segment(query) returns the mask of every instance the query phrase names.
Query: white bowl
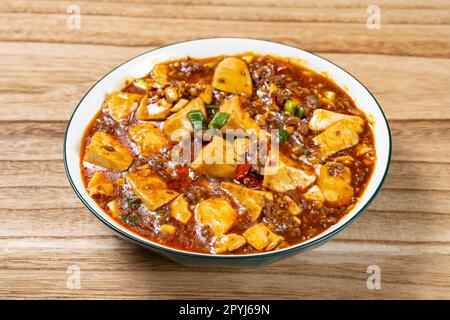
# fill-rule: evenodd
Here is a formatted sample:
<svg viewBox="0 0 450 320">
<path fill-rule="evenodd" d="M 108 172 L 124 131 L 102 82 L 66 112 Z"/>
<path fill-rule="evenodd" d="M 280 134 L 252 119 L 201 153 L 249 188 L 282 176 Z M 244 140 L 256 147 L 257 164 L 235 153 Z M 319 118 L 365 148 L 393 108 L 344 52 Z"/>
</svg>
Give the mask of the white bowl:
<svg viewBox="0 0 450 320">
<path fill-rule="evenodd" d="M 142 54 L 122 64 L 110 72 L 97 82 L 85 95 L 76 108 L 69 122 L 65 136 L 64 153 L 65 168 L 71 185 L 84 204 L 99 218 L 107 225 L 118 232 L 123 236 L 149 248 L 183 264 L 197 264 L 200 257 L 203 264 L 206 260 L 211 262 L 218 261 L 224 262 L 232 261 L 259 263 L 280 258 L 322 243 L 346 227 L 360 214 L 366 209 L 381 187 L 387 173 L 391 155 L 391 136 L 386 118 L 381 108 L 373 96 L 358 80 L 338 66 L 327 60 L 309 52 L 289 46 L 269 41 L 239 38 L 209 38 L 182 42 L 158 48 Z M 149 240 L 127 229 L 106 214 L 87 193 L 82 181 L 80 166 L 80 149 L 83 132 L 98 111 L 108 93 L 122 88 L 127 77 L 143 77 L 151 70 L 154 64 L 168 60 L 189 56 L 197 58 L 210 57 L 220 55 L 232 55 L 251 51 L 262 54 L 271 54 L 284 57 L 293 58 L 300 61 L 302 65 L 318 73 L 325 73 L 352 98 L 358 108 L 366 113 L 374 122 L 374 131 L 377 159 L 371 179 L 362 197 L 352 210 L 337 223 L 321 233 L 306 241 L 290 247 L 272 252 L 243 255 L 214 255 L 188 252 L 168 247 Z"/>
</svg>

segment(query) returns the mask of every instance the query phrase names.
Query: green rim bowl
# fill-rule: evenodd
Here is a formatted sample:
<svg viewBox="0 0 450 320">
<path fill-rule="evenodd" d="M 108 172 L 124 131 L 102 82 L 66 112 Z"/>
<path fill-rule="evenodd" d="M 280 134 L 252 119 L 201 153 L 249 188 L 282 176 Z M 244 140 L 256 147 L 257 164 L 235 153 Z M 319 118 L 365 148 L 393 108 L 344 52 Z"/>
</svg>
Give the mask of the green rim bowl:
<svg viewBox="0 0 450 320">
<path fill-rule="evenodd" d="M 256 265 L 274 261 L 322 244 L 344 229 L 368 207 L 379 191 L 386 177 L 390 161 L 392 148 L 390 131 L 385 115 L 374 97 L 364 85 L 347 72 L 330 61 L 311 53 L 291 46 L 264 40 L 237 38 L 210 38 L 180 42 L 155 49 L 144 53 L 122 64 L 111 71 L 96 83 L 84 96 L 75 109 L 69 121 L 65 136 L 64 147 L 64 157 L 65 169 L 70 183 L 78 197 L 91 212 L 105 224 L 123 237 L 182 264 L 195 267 L 213 265 Z M 270 54 L 294 59 L 306 67 L 318 73 L 325 74 L 343 89 L 355 102 L 357 107 L 366 113 L 373 121 L 373 126 L 377 159 L 372 177 L 362 197 L 352 210 L 337 223 L 309 240 L 287 248 L 274 251 L 244 255 L 216 255 L 190 252 L 172 248 L 145 238 L 127 229 L 104 212 L 87 193 L 82 181 L 81 172 L 79 165 L 81 141 L 84 131 L 101 106 L 106 94 L 122 88 L 127 77 L 143 77 L 151 70 L 154 64 L 188 56 L 200 58 L 222 55 L 232 55 L 251 51 L 260 54 Z"/>
</svg>

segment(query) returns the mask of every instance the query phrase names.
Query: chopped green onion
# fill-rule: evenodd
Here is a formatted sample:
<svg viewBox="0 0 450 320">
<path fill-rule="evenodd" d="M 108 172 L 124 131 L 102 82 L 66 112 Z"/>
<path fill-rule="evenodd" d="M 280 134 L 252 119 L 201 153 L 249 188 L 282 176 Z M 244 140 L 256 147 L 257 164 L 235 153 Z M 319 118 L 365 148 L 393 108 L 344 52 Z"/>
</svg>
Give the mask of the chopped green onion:
<svg viewBox="0 0 450 320">
<path fill-rule="evenodd" d="M 135 84 L 140 87 L 143 88 L 147 89 L 148 85 L 146 81 L 142 79 L 136 79 L 134 83 Z"/>
<path fill-rule="evenodd" d="M 229 115 L 229 113 L 222 112 L 218 112 L 214 114 L 214 116 L 210 122 L 208 126 L 208 129 L 219 129 L 225 124 L 228 119 Z"/>
<path fill-rule="evenodd" d="M 284 105 L 284 110 L 292 114 L 295 114 L 296 108 L 297 110 L 297 105 L 295 101 L 291 100 L 287 100 Z"/>
<path fill-rule="evenodd" d="M 119 216 L 121 217 L 121 219 L 125 222 L 127 223 L 136 224 L 138 219 L 138 217 L 136 216 L 131 216 L 123 214 Z"/>
<path fill-rule="evenodd" d="M 194 111 L 190 111 L 187 115 L 188 119 L 190 120 L 194 127 L 195 131 L 201 130 L 205 128 L 206 126 L 205 118 L 201 112 L 202 111 L 196 110 L 192 110 Z"/>
<path fill-rule="evenodd" d="M 128 198 L 126 201 L 126 209 L 129 211 L 136 208 L 142 203 L 141 199 L 137 198 Z"/>
<path fill-rule="evenodd" d="M 207 104 L 206 107 L 208 109 L 217 109 L 220 107 L 217 105 L 211 104 Z"/>
<path fill-rule="evenodd" d="M 305 113 L 305 109 L 302 107 L 301 107 L 297 109 L 295 113 L 296 116 L 300 118 L 303 118 Z"/>
<path fill-rule="evenodd" d="M 279 140 L 280 144 L 282 142 L 286 142 L 288 139 L 289 134 L 287 130 L 283 129 L 280 129 L 279 132 Z"/>
<path fill-rule="evenodd" d="M 136 224 L 138 219 L 138 217 L 136 216 L 128 216 L 128 222 L 132 224 Z"/>
</svg>

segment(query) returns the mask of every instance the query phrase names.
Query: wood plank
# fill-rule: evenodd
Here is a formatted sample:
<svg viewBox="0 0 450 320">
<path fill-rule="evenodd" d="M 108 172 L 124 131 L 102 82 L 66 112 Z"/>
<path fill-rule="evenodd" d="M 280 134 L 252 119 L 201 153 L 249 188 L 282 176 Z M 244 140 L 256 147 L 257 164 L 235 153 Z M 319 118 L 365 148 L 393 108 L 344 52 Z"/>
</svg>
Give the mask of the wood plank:
<svg viewBox="0 0 450 320">
<path fill-rule="evenodd" d="M 142 1 L 131 6 L 124 7 L 122 3 L 114 1 L 96 2 L 90 2 L 80 1 L 83 16 L 90 15 L 127 17 L 164 18 L 184 19 L 188 20 L 199 19 L 235 21 L 272 21 L 285 22 L 289 21 L 304 22 L 317 22 L 366 23 L 369 14 L 365 10 L 371 3 L 369 2 L 365 5 L 355 3 L 351 6 L 341 6 L 330 2 L 329 6 L 315 7 L 305 7 L 304 3 L 292 2 L 290 6 L 277 6 L 273 3 L 267 3 L 255 6 L 254 2 L 247 3 L 239 1 L 231 1 L 225 2 L 215 1 L 208 3 L 163 3 Z M 392 7 L 385 11 L 385 4 L 378 4 L 382 10 L 382 24 L 450 24 L 450 16 L 439 6 L 433 4 L 430 8 L 414 8 Z M 65 14 L 69 6 L 74 4 L 69 1 L 29 1 L 13 2 L 5 1 L 0 4 L 0 12 L 5 13 Z M 214 9 L 210 9 L 213 3 Z M 420 9 L 420 16 L 417 10 Z"/>
<path fill-rule="evenodd" d="M 63 163 L 61 160 L 46 161 L 30 160 L 32 161 L 25 160 L 21 161 L 0 161 L 0 188 L 5 187 L 16 187 L 27 186 L 38 187 L 47 186 L 52 187 L 67 186 L 68 182 Z"/>
<path fill-rule="evenodd" d="M 402 161 L 392 161 L 387 179 L 384 185 L 384 189 L 410 189 L 414 187 L 421 190 L 443 190 L 450 191 L 450 163 L 444 163 L 418 162 Z"/>
<path fill-rule="evenodd" d="M 383 297 L 394 298 L 400 295 L 405 298 L 446 297 L 449 293 L 448 276 L 436 278 L 441 273 L 440 266 L 450 263 L 448 255 L 436 253 L 413 254 L 422 247 L 412 246 L 395 249 L 390 252 L 386 246 L 362 245 L 349 246 L 334 242 L 313 251 L 306 252 L 268 266 L 256 268 L 243 268 L 191 269 L 163 261 L 160 257 L 148 253 L 143 249 L 115 251 L 114 255 L 108 254 L 106 248 L 95 250 L 80 247 L 77 251 L 66 247 L 55 251 L 43 247 L 30 250 L 23 249 L 1 256 L 8 274 L 0 272 L 0 280 L 3 284 L 0 290 L 0 295 L 31 298 L 41 296 L 61 298 L 80 297 L 98 298 L 102 297 L 126 299 L 135 297 L 144 298 L 208 298 L 272 298 L 274 286 L 286 288 L 277 293 L 277 297 L 285 299 L 314 298 L 357 298 L 363 296 L 369 298 Z M 376 263 L 382 270 L 382 290 L 367 290 L 366 285 L 366 267 Z M 71 265 L 78 265 L 81 271 L 81 290 L 67 290 L 66 285 L 66 268 Z M 123 290 L 133 282 L 133 291 Z M 329 291 L 330 287 L 340 289 Z M 419 275 L 415 270 L 423 270 Z M 415 290 L 418 286 L 423 290 Z M 92 259 L 98 263 L 92 264 Z"/>
<path fill-rule="evenodd" d="M 94 44 L 99 45 L 134 46 L 155 46 L 195 38 L 215 37 L 219 31 L 222 36 L 237 36 L 259 38 L 263 35 L 267 39 L 294 45 L 313 51 L 322 52 L 337 52 L 372 53 L 435 57 L 450 57 L 450 47 L 446 41 L 450 36 L 450 29 L 445 25 L 422 25 L 384 24 L 382 30 L 368 30 L 365 23 L 352 24 L 327 22 L 261 21 L 239 21 L 239 22 L 219 20 L 188 20 L 181 18 L 172 18 L 150 19 L 143 17 L 83 16 L 81 29 L 71 32 L 67 28 L 67 14 L 11 13 L 0 15 L 0 24 L 4 26 L 0 31 L 0 41 L 21 41 Z M 116 28 L 109 28 L 112 24 Z"/>
<path fill-rule="evenodd" d="M 365 8 L 374 3 L 370 0 L 326 0 L 318 2 L 313 0 L 305 0 L 300 2 L 296 0 L 287 0 L 280 2 L 277 0 L 216 0 L 165 0 L 164 2 L 167 4 L 187 6 L 194 5 L 223 6 L 244 7 L 262 7 L 267 6 L 277 8 L 277 7 L 300 8 Z M 394 0 L 380 0 L 376 3 L 384 8 L 392 9 L 397 8 L 422 9 L 439 8 L 450 8 L 450 4 L 448 1 L 436 0 L 418 0 L 414 1 Z M 108 3 L 127 3 L 127 0 L 100 0 L 97 2 Z M 140 3 L 152 5 L 160 3 L 160 1 L 154 0 L 141 0 Z M 91 0 L 81 0 L 77 2 L 83 3 L 88 2 Z M 41 0 L 33 0 L 37 2 Z M 59 0 L 51 0 L 54 1 L 61 1 Z"/>
</svg>

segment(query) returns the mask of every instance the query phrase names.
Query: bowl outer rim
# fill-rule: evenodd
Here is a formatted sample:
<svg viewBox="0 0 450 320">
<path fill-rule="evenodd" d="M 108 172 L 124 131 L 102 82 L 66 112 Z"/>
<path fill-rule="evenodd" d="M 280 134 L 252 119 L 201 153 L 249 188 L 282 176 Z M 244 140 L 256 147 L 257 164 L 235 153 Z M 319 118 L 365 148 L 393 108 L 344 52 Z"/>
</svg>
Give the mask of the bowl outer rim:
<svg viewBox="0 0 450 320">
<path fill-rule="evenodd" d="M 106 225 L 126 238 L 146 247 L 171 254 L 191 258 L 198 258 L 214 260 L 258 260 L 266 258 L 273 258 L 298 252 L 314 247 L 328 240 L 348 226 L 367 209 L 379 192 L 384 183 L 388 173 L 390 166 L 392 154 L 392 137 L 391 132 L 387 118 L 379 103 L 371 92 L 363 83 L 343 68 L 331 61 L 313 52 L 275 41 L 255 38 L 235 37 L 207 37 L 205 38 L 196 38 L 172 43 L 154 48 L 137 55 L 127 60 L 109 71 L 98 80 L 83 96 L 72 113 L 67 125 L 64 138 L 63 153 L 63 158 L 65 171 L 71 186 L 78 197 L 87 208 L 100 220 Z M 281 250 L 249 254 L 232 254 L 226 255 L 222 254 L 200 253 L 177 249 L 155 242 L 149 239 L 145 242 L 134 235 L 132 231 L 125 232 L 109 222 L 97 213 L 96 209 L 91 207 L 79 192 L 72 179 L 67 163 L 66 155 L 67 143 L 67 136 L 73 118 L 76 112 L 88 94 L 106 77 L 115 70 L 139 57 L 160 49 L 184 43 L 202 40 L 219 40 L 217 39 L 230 40 L 236 39 L 245 40 L 260 41 L 288 47 L 308 53 L 317 57 L 335 66 L 351 77 L 361 85 L 373 99 L 378 107 L 382 115 L 386 125 L 389 140 L 388 147 L 389 147 L 386 168 L 382 178 L 374 193 L 363 207 L 351 217 L 348 221 L 338 228 L 328 233 L 325 230 L 323 235 L 319 236 L 311 242 L 304 244 L 300 243 Z"/>
</svg>

